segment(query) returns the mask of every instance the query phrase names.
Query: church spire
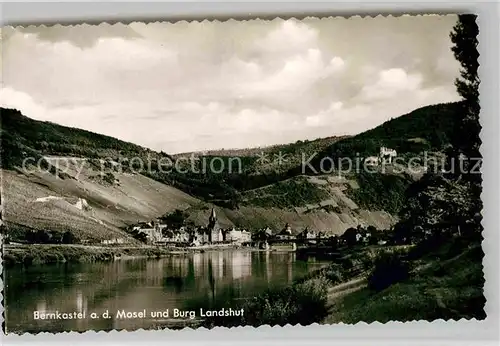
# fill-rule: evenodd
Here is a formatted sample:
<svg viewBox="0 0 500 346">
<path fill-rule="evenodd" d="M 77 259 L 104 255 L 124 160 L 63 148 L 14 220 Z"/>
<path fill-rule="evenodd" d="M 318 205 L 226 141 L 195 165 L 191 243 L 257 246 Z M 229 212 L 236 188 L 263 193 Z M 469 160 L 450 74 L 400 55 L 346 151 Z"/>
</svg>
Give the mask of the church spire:
<svg viewBox="0 0 500 346">
<path fill-rule="evenodd" d="M 216 209 L 212 208 L 211 214 L 209 218 L 209 222 L 215 222 L 217 219 L 216 212 L 215 214 L 215 210 Z"/>
</svg>

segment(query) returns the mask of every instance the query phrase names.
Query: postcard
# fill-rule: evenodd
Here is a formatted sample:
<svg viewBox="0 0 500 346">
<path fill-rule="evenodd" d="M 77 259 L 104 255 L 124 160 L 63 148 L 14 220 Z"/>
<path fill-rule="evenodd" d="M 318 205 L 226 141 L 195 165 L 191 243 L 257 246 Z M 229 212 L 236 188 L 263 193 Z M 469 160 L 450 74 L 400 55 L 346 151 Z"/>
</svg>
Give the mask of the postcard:
<svg viewBox="0 0 500 346">
<path fill-rule="evenodd" d="M 155 22 L 149 23 L 2 27 L 1 150 L 1 216 L 5 322 L 5 333 L 179 329 L 269 325 L 273 326 L 426 320 L 486 319 L 482 261 L 480 119 L 477 37 L 479 31 L 475 14 L 368 17 L 309 17 L 302 19 Z"/>
</svg>

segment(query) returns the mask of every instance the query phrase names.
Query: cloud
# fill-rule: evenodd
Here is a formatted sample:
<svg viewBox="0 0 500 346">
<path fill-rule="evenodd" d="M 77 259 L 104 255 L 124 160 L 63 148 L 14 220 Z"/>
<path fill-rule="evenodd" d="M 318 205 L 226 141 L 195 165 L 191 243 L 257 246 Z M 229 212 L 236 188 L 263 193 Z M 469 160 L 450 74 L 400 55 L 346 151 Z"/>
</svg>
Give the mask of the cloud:
<svg viewBox="0 0 500 346">
<path fill-rule="evenodd" d="M 35 101 L 31 96 L 23 92 L 17 91 L 9 87 L 5 87 L 0 89 L 0 106 L 4 108 L 8 108 L 20 110 L 23 114 L 29 114 L 32 118 L 36 119 L 45 120 L 51 118 L 47 114 L 46 109 Z"/>
<path fill-rule="evenodd" d="M 396 97 L 398 93 L 402 92 L 419 90 L 422 82 L 422 76 L 419 74 L 408 74 L 404 69 L 398 68 L 393 68 L 390 69 L 379 71 L 378 78 L 375 83 L 363 87 L 361 94 L 361 98 L 368 100 L 390 99 Z"/>
<path fill-rule="evenodd" d="M 298 52 L 302 52 L 307 49 L 316 47 L 318 36 L 318 31 L 315 29 L 305 24 L 292 19 L 293 20 L 282 21 L 277 27 L 277 28 L 269 32 L 263 39 L 256 42 L 255 48 L 263 54 L 286 54 L 290 55 Z"/>
<path fill-rule="evenodd" d="M 320 19 L 229 22 L 131 24 L 114 26 L 64 27 L 19 29 L 3 28 L 2 73 L 4 88 L 1 92 L 2 104 L 21 109 L 25 115 L 106 134 L 166 152 L 177 152 L 225 147 L 242 147 L 273 144 L 362 131 L 421 106 L 458 99 L 453 82 L 458 73 L 458 66 L 449 48 L 449 33 L 457 17 L 392 18 L 348 20 L 342 19 Z"/>
<path fill-rule="evenodd" d="M 338 57 L 333 58 L 330 62 L 325 62 L 321 52 L 317 49 L 309 49 L 302 54 L 293 56 L 283 61 L 283 66 L 274 73 L 267 75 L 261 73 L 261 77 L 257 81 L 248 83 L 248 80 L 244 80 L 239 84 L 238 93 L 246 96 L 267 95 L 270 93 L 302 93 L 308 89 L 319 80 L 327 78 L 333 74 L 342 70 L 344 63 L 342 59 Z"/>
</svg>

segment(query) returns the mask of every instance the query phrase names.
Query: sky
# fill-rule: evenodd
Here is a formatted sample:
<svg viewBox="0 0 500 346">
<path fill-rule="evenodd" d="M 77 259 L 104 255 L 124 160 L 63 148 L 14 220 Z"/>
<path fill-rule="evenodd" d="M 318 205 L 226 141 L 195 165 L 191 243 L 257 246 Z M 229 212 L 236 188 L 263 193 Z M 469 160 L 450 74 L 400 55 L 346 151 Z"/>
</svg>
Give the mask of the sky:
<svg viewBox="0 0 500 346">
<path fill-rule="evenodd" d="M 2 60 L 0 106 L 19 109 L 26 116 L 101 133 L 170 154 L 211 149 L 255 147 L 337 135 L 356 134 L 425 105 L 460 100 L 453 82 L 459 74 L 459 64 L 452 55 L 449 34 L 457 19 L 455 15 L 443 16 L 416 16 L 361 18 L 314 18 L 264 21 L 260 20 L 216 22 L 141 23 L 38 27 L 2 27 Z"/>
</svg>

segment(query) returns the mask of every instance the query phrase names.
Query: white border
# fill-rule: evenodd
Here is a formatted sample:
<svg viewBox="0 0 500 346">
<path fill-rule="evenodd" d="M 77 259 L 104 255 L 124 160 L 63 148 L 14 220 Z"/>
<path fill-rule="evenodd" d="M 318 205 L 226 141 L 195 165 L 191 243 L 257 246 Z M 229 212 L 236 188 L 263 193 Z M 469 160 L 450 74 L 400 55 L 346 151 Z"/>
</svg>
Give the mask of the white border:
<svg viewBox="0 0 500 346">
<path fill-rule="evenodd" d="M 349 325 L 317 325 L 306 327 L 242 327 L 230 329 L 220 328 L 210 331 L 204 329 L 176 331 L 96 332 L 77 333 L 0 336 L 3 345 L 74 345 L 103 344 L 114 345 L 215 344 L 219 345 L 263 343 L 273 345 L 324 345 L 338 342 L 342 344 L 419 345 L 423 343 L 430 344 L 498 345 L 499 335 L 499 280 L 499 209 L 499 97 L 500 7 L 498 1 L 483 1 L 475 3 L 468 1 L 436 2 L 429 0 L 389 2 L 365 1 L 357 3 L 335 1 L 310 3 L 302 2 L 247 2 L 239 1 L 212 3 L 206 1 L 194 2 L 153 2 L 149 3 L 129 2 L 43 2 L 21 3 L 9 1 L 0 4 L 0 19 L 2 26 L 7 25 L 98 23 L 104 21 L 111 23 L 120 22 L 192 19 L 197 20 L 207 19 L 252 18 L 295 17 L 341 15 L 345 16 L 358 15 L 437 13 L 473 13 L 478 14 L 481 87 L 480 91 L 482 132 L 481 136 L 483 143 L 481 150 L 484 158 L 483 225 L 485 229 L 483 247 L 486 254 L 483 264 L 486 275 L 485 295 L 487 299 L 486 311 L 488 316 L 485 321 L 443 321 L 402 323 L 398 322 Z"/>
</svg>

